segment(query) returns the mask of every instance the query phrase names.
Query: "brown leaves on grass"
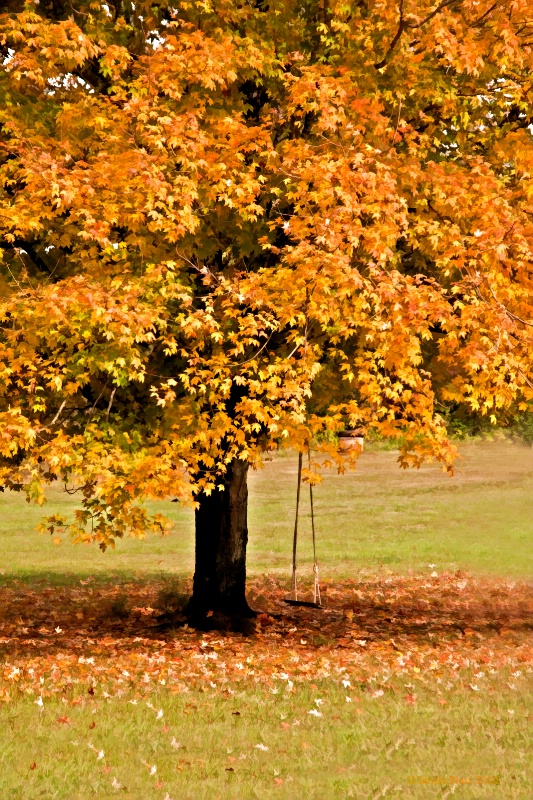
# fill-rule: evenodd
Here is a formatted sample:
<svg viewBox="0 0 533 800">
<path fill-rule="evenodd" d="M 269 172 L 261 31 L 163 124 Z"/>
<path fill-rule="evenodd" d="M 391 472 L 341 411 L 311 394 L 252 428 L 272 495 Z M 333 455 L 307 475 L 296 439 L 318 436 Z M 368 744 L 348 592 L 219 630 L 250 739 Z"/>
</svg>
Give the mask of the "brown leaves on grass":
<svg viewBox="0 0 533 800">
<path fill-rule="evenodd" d="M 438 687 L 467 674 L 465 685 L 476 691 L 483 689 L 483 677 L 503 669 L 512 675 L 507 685 L 517 689 L 524 671 L 533 663 L 532 630 L 533 586 L 506 580 L 483 580 L 447 573 L 437 576 L 377 577 L 325 586 L 326 607 L 323 611 L 285 606 L 283 585 L 270 577 L 252 578 L 249 595 L 261 607 L 251 636 L 234 633 L 200 633 L 186 626 L 164 631 L 158 623 L 157 599 L 162 584 L 131 583 L 118 586 L 83 583 L 66 587 L 37 586 L 15 583 L 0 591 L 0 698 L 9 701 L 24 693 L 44 698 L 67 692 L 113 697 L 130 693 L 141 698 L 157 691 L 184 692 L 194 688 L 231 693 L 245 681 L 261 682 L 273 692 L 290 691 L 298 681 L 316 690 L 319 679 L 336 676 L 350 701 L 355 692 L 368 689 L 376 699 L 388 691 L 387 679 L 397 673 L 405 676 L 408 693 L 404 697 L 406 704 L 416 704 L 415 682 L 433 680 Z M 116 620 L 110 610 L 118 595 L 127 599 L 128 616 Z M 63 715 L 57 721 L 66 725 L 70 719 Z"/>
</svg>

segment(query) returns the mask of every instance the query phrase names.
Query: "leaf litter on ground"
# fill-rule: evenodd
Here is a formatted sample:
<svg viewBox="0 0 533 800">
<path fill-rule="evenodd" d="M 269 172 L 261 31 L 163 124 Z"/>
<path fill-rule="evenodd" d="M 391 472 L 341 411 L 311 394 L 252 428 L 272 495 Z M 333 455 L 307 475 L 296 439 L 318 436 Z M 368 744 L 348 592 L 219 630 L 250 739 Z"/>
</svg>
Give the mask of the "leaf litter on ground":
<svg viewBox="0 0 533 800">
<path fill-rule="evenodd" d="M 439 697 L 444 686 L 462 685 L 473 691 L 483 691 L 483 675 L 505 671 L 509 688 L 517 688 L 532 664 L 533 587 L 527 583 L 502 579 L 477 578 L 459 573 L 443 573 L 435 577 L 415 574 L 408 576 L 365 576 L 363 580 L 346 580 L 324 586 L 327 607 L 322 610 L 288 607 L 282 602 L 287 587 L 273 576 L 253 576 L 249 583 L 249 599 L 260 598 L 259 612 L 249 634 L 197 630 L 184 626 L 162 630 L 158 624 L 157 597 L 163 586 L 157 582 L 137 582 L 93 587 L 85 581 L 69 586 L 29 586 L 21 581 L 0 589 L 0 699 L 8 702 L 22 695 L 35 695 L 39 707 L 49 698 L 70 691 L 76 704 L 84 696 L 120 697 L 133 690 L 140 699 L 162 691 L 178 693 L 198 688 L 231 694 L 248 681 L 265 684 L 273 693 L 294 691 L 294 686 L 336 676 L 351 700 L 367 689 L 376 700 L 389 690 L 390 676 L 401 675 L 406 681 L 433 682 Z M 108 611 L 117 594 L 127 597 L 130 610 L 126 619 L 115 619 Z M 416 703 L 415 683 L 406 696 L 406 703 Z M 159 720 L 163 711 L 148 703 Z"/>
</svg>

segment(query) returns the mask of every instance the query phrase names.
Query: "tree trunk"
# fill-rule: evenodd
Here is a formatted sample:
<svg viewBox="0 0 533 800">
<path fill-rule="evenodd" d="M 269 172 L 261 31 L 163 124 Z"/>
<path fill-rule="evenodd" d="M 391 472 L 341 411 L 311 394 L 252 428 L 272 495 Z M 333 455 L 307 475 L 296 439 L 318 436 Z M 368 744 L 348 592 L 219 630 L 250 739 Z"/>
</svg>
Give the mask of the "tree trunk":
<svg viewBox="0 0 533 800">
<path fill-rule="evenodd" d="M 247 482 L 248 462 L 236 459 L 231 463 L 226 474 L 224 491 L 216 490 L 209 495 L 202 494 L 198 498 L 199 506 L 195 513 L 196 540 L 195 570 L 192 597 L 186 610 L 187 615 L 193 619 L 205 618 L 209 612 L 230 617 L 249 617 L 254 615 L 245 598 L 246 569 L 246 549 L 248 537 L 247 520 Z"/>
</svg>

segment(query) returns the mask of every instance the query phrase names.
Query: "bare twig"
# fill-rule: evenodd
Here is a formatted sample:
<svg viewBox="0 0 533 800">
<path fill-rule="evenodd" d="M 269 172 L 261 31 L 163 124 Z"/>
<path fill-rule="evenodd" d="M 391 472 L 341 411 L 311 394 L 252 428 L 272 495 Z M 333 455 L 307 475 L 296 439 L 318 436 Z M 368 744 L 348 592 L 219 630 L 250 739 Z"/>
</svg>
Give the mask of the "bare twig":
<svg viewBox="0 0 533 800">
<path fill-rule="evenodd" d="M 108 381 L 107 379 L 106 381 L 98 396 L 89 411 L 89 421 L 91 420 L 94 414 L 97 404 L 98 403 L 107 387 Z"/>
<path fill-rule="evenodd" d="M 233 364 L 229 364 L 230 368 L 234 368 L 239 367 L 248 363 L 256 359 L 267 346 L 272 338 L 274 332 L 273 331 L 257 352 L 251 357 L 241 362 L 237 362 Z"/>
<path fill-rule="evenodd" d="M 52 271 L 50 268 L 38 254 L 32 244 L 21 240 L 16 240 L 12 243 L 0 242 L 0 247 L 3 249 L 10 249 L 20 254 L 22 250 L 28 257 L 28 258 L 39 271 L 52 277 Z"/>
<path fill-rule="evenodd" d="M 64 400 L 61 404 L 59 409 L 50 424 L 51 426 L 54 425 L 57 421 L 66 404 L 67 400 Z"/>
<path fill-rule="evenodd" d="M 106 419 L 108 420 L 116 390 L 115 386 L 112 391 L 107 409 L 106 415 Z"/>
<path fill-rule="evenodd" d="M 517 370 L 524 380 L 528 386 L 529 388 L 533 389 L 533 385 L 522 370 L 523 369 L 517 368 Z"/>
</svg>

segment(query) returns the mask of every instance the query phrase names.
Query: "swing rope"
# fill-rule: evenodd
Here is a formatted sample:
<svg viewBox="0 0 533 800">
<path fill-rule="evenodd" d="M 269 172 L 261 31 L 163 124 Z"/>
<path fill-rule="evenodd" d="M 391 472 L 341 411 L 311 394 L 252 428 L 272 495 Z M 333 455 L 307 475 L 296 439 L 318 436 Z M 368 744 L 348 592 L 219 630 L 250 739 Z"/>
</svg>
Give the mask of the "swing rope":
<svg viewBox="0 0 533 800">
<path fill-rule="evenodd" d="M 314 582 L 313 603 L 302 601 L 298 601 L 297 582 L 296 571 L 297 573 L 297 549 L 298 529 L 303 457 L 301 450 L 298 455 L 298 472 L 297 485 L 296 508 L 293 541 L 292 576 L 292 582 L 293 600 L 285 600 L 296 605 L 312 606 L 321 607 L 320 590 L 318 572 L 318 564 L 316 552 L 316 542 L 312 483 L 309 482 L 313 551 L 313 564 Z M 308 319 L 308 310 L 310 298 L 309 287 L 306 287 L 305 315 L 304 352 L 307 352 Z M 311 456 L 310 445 L 307 446 L 309 468 L 311 465 Z"/>
<path fill-rule="evenodd" d="M 309 484 L 312 533 L 313 553 L 314 592 L 313 601 L 321 606 L 318 565 L 316 550 L 315 520 L 314 517 L 313 488 L 311 481 Z M 308 448 L 308 458 L 309 468 L 311 465 L 310 448 Z"/>
<path fill-rule="evenodd" d="M 292 588 L 294 601 L 298 602 L 297 581 L 296 577 L 297 567 L 297 548 L 300 498 L 301 490 L 302 465 L 303 461 L 302 453 L 299 451 L 298 460 L 298 470 L 295 519 L 293 541 L 292 578 Z M 311 517 L 313 552 L 313 566 L 314 580 L 313 603 L 319 606 L 321 605 L 321 601 L 319 581 L 319 573 L 316 549 L 316 538 L 314 512 L 313 492 L 312 483 L 309 483 Z M 311 462 L 310 449 L 308 446 L 308 461 L 310 466 Z"/>
<path fill-rule="evenodd" d="M 298 473 L 297 484 L 296 505 L 295 522 L 294 526 L 293 543 L 292 575 L 292 590 L 294 595 L 294 599 L 297 600 L 297 583 L 296 578 L 297 560 L 297 544 L 298 532 L 299 508 L 301 484 L 302 464 L 302 453 L 299 451 L 298 462 Z"/>
</svg>

